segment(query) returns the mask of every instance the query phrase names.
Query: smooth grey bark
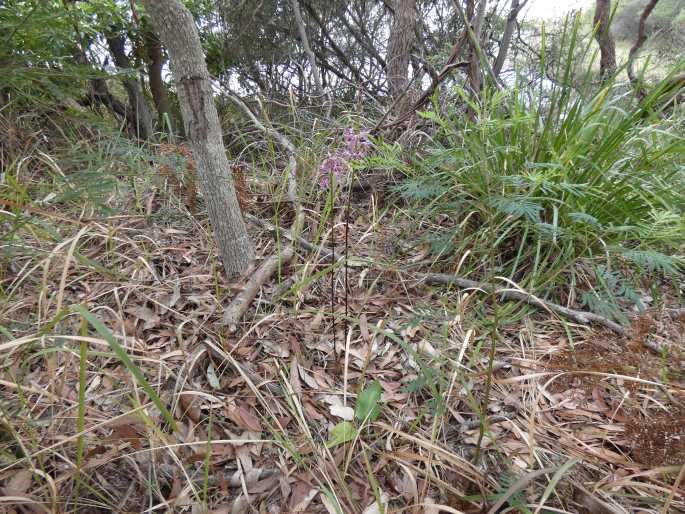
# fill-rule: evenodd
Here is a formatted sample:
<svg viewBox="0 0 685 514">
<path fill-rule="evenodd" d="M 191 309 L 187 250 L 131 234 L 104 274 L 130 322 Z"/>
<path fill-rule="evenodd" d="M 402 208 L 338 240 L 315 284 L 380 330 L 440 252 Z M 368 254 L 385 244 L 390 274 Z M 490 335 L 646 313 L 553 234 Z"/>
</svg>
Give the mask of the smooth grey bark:
<svg viewBox="0 0 685 514">
<path fill-rule="evenodd" d="M 142 0 L 155 29 L 169 53 L 172 73 L 176 87 L 186 134 L 190 144 L 197 167 L 200 189 L 206 203 L 220 255 L 227 275 L 233 277 L 246 271 L 254 257 L 253 245 L 247 233 L 238 202 L 224 147 L 219 119 L 214 103 L 210 79 L 196 26 L 191 14 L 179 0 Z"/>
<path fill-rule="evenodd" d="M 518 15 L 526 4 L 528 0 L 511 0 L 511 4 L 504 31 L 501 38 L 498 53 L 493 68 L 494 74 L 499 77 L 507 57 Z"/>
<path fill-rule="evenodd" d="M 129 123 L 131 133 L 136 137 L 147 140 L 151 138 L 153 133 L 151 114 L 140 87 L 138 81 L 131 78 L 124 78 L 122 82 L 127 94 L 129 102 L 130 116 L 127 116 Z M 125 40 L 120 34 L 107 36 L 107 41 L 110 52 L 117 67 L 124 70 L 131 68 L 130 60 L 125 51 Z"/>
<path fill-rule="evenodd" d="M 322 83 L 321 78 L 317 64 L 315 55 L 310 46 L 306 31 L 306 27 L 303 20 L 298 0 L 291 0 L 291 3 L 293 10 L 301 41 L 303 45 L 306 54 L 308 58 L 311 69 L 311 73 L 314 81 L 316 92 L 318 95 L 322 94 Z"/>
</svg>

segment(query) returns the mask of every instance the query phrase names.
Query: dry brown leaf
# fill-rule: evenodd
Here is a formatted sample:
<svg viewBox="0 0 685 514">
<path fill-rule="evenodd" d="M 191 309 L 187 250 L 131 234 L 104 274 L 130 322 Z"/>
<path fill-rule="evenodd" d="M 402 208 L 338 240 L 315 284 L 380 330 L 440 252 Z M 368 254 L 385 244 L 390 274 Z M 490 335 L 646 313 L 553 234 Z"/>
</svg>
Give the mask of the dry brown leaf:
<svg viewBox="0 0 685 514">
<path fill-rule="evenodd" d="M 190 419 L 195 423 L 199 423 L 202 418 L 202 414 L 200 409 L 197 404 L 199 403 L 198 399 L 193 396 L 186 394 L 182 394 L 179 398 L 179 402 L 181 414 L 186 416 Z"/>
<path fill-rule="evenodd" d="M 145 306 L 139 306 L 126 309 L 127 313 L 131 314 L 138 319 L 144 321 L 143 329 L 147 330 L 153 328 L 157 327 L 161 322 L 160 317 L 151 309 Z"/>
<path fill-rule="evenodd" d="M 279 483 L 279 475 L 273 475 L 271 476 L 257 481 L 252 484 L 248 485 L 248 492 L 251 494 L 260 494 L 265 493 L 276 487 Z"/>
<path fill-rule="evenodd" d="M 304 367 L 298 364 L 298 372 L 301 378 L 308 387 L 314 390 L 318 390 L 319 387 L 317 381 L 306 371 Z"/>
<path fill-rule="evenodd" d="M 246 407 L 242 406 L 238 406 L 238 412 L 239 418 L 242 422 L 242 427 L 253 432 L 257 432 L 261 433 L 263 430 L 260 420 L 249 411 Z"/>
<path fill-rule="evenodd" d="M 298 482 L 293 489 L 291 495 L 289 502 L 289 510 L 292 512 L 306 512 L 311 502 L 319 492 L 319 490 L 310 486 L 310 485 L 304 482 Z"/>
<path fill-rule="evenodd" d="M 313 331 L 315 331 L 319 329 L 321 325 L 321 323 L 324 317 L 324 312 L 323 310 L 319 310 L 313 319 L 310 321 L 309 325 L 309 329 Z"/>
<path fill-rule="evenodd" d="M 576 488 L 574 495 L 574 500 L 588 510 L 590 514 L 621 514 L 620 512 L 587 491 L 581 488 Z"/>
<path fill-rule="evenodd" d="M 140 440 L 140 434 L 134 425 L 119 425 L 113 428 L 112 434 L 104 439 L 106 441 L 125 441 L 130 443 L 133 449 L 138 450 L 142 447 Z"/>
<path fill-rule="evenodd" d="M 20 470 L 13 475 L 8 481 L 4 488 L 6 496 L 21 496 L 29 490 L 32 480 L 33 473 L 29 470 Z"/>
<path fill-rule="evenodd" d="M 369 333 L 368 323 L 367 319 L 366 314 L 362 314 L 359 319 L 359 326 L 361 335 L 365 342 L 370 342 L 372 338 L 370 331 Z"/>
<path fill-rule="evenodd" d="M 245 497 L 241 495 L 235 500 L 231 508 L 231 514 L 246 514 L 249 510 L 249 502 Z"/>
<path fill-rule="evenodd" d="M 294 358 L 290 367 L 291 371 L 290 376 L 290 384 L 294 393 L 299 397 L 302 393 L 302 387 L 300 379 L 299 366 L 296 358 Z"/>
<path fill-rule="evenodd" d="M 223 505 L 215 508 L 206 512 L 206 514 L 232 514 L 231 507 L 232 506 L 227 505 Z"/>
<path fill-rule="evenodd" d="M 435 501 L 432 497 L 426 496 L 423 502 L 424 506 L 423 510 L 423 514 L 439 514 L 440 510 Z"/>
<path fill-rule="evenodd" d="M 400 480 L 397 481 L 396 486 L 397 491 L 399 492 L 407 503 L 414 502 L 414 503 L 418 502 L 418 486 L 416 478 L 413 471 L 408 467 L 400 463 L 398 463 L 403 471 Z"/>
</svg>

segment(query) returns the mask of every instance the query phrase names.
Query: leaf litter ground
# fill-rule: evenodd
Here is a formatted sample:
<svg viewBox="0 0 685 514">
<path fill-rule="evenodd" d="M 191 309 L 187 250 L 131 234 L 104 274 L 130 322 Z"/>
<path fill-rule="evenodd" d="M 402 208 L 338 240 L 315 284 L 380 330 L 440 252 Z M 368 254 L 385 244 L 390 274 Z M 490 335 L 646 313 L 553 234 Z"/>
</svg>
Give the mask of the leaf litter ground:
<svg viewBox="0 0 685 514">
<path fill-rule="evenodd" d="M 369 205 L 357 205 L 350 214 L 348 267 L 335 267 L 332 288 L 330 263 L 304 251 L 265 285 L 235 333 L 220 325 L 222 306 L 241 286 L 223 279 L 205 220 L 178 214 L 162 194 L 150 197 L 147 216 L 121 216 L 69 223 L 34 213 L 30 224 L 57 232 L 59 242 L 48 242 L 37 229 L 23 232 L 22 249 L 3 263 L 2 287 L 8 300 L 0 306 L 0 323 L 8 329 L 1 344 L 0 487 L 6 512 L 80 511 L 85 512 L 425 512 L 685 512 L 685 458 L 685 320 L 680 310 L 655 309 L 635 318 L 629 338 L 569 324 L 534 310 L 493 332 L 491 320 L 502 307 L 475 291 L 429 286 L 412 273 L 426 264 L 427 252 L 423 246 L 402 245 L 402 223 L 377 218 Z M 59 309 L 81 303 L 108 327 L 175 418 L 179 431 L 173 431 L 105 341 L 94 332 L 84 333 L 78 315 L 53 321 Z M 380 418 L 360 428 L 353 439 L 338 445 L 329 444 L 334 426 L 353 419 L 357 395 L 374 380 L 382 387 Z M 85 341 L 89 356 L 83 377 L 85 426 L 79 433 L 79 342 Z M 270 233 L 252 231 L 262 260 L 279 248 Z M 345 230 L 338 216 L 335 233 L 339 253 Z M 331 233 L 325 231 L 322 244 L 331 247 Z M 269 215 L 252 205 L 255 215 Z"/>
</svg>

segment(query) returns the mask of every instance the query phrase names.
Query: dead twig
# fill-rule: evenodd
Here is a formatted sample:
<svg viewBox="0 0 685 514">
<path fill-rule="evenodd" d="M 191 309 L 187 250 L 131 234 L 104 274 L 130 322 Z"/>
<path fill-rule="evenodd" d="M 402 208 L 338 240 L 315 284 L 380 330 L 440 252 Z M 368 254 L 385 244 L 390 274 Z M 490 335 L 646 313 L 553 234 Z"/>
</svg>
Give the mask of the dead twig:
<svg viewBox="0 0 685 514">
<path fill-rule="evenodd" d="M 487 293 L 495 293 L 502 299 L 512 301 L 521 301 L 527 304 L 553 312 L 578 323 L 589 325 L 594 323 L 604 326 L 621 335 L 626 335 L 626 329 L 620 325 L 604 317 L 591 312 L 574 310 L 539 298 L 523 291 L 508 289 L 499 289 L 492 284 L 475 281 L 446 274 L 434 273 L 419 273 L 418 277 L 428 283 L 447 285 L 456 285 L 462 288 L 482 290 Z"/>
<path fill-rule="evenodd" d="M 320 252 L 323 261 L 332 260 L 332 255 L 331 251 L 321 246 L 314 245 L 304 238 L 300 236 L 295 236 L 289 229 L 277 226 L 263 219 L 248 213 L 247 212 L 244 216 L 247 221 L 261 228 L 270 232 L 274 235 L 279 234 L 296 244 L 305 250 L 311 252 Z"/>
<path fill-rule="evenodd" d="M 294 255 L 294 249 L 292 245 L 288 245 L 279 253 L 275 253 L 265 260 L 248 281 L 243 290 L 235 296 L 225 310 L 223 317 L 223 323 L 229 326 L 230 331 L 236 331 L 238 323 L 256 296 L 259 289 L 276 271 L 280 266 L 290 261 Z"/>
</svg>

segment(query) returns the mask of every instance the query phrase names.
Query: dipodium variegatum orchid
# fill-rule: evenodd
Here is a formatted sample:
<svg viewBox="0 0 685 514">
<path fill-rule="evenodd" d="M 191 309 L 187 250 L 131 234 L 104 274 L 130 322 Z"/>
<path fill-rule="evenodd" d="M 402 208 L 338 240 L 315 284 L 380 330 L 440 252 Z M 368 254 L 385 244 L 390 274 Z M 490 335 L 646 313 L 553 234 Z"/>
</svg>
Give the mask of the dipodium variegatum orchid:
<svg viewBox="0 0 685 514">
<path fill-rule="evenodd" d="M 320 169 L 320 178 L 319 185 L 322 190 L 326 190 L 330 188 L 331 184 L 331 178 L 334 178 L 334 183 L 339 183 L 344 176 L 352 169 L 352 163 L 363 158 L 369 151 L 372 145 L 368 137 L 368 131 L 363 131 L 357 132 L 349 126 L 344 130 L 343 141 L 344 143 L 342 147 L 331 154 L 322 162 Z"/>
</svg>

